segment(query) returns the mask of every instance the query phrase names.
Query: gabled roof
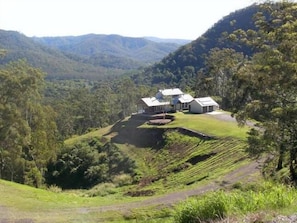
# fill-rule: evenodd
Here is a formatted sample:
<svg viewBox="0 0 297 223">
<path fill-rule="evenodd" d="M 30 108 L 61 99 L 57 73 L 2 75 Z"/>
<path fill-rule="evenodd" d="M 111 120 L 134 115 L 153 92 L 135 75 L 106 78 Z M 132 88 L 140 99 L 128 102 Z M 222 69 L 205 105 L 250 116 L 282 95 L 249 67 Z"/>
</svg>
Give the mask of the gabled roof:
<svg viewBox="0 0 297 223">
<path fill-rule="evenodd" d="M 195 98 L 194 101 L 195 101 L 203 107 L 206 106 L 219 106 L 217 102 L 216 102 L 210 97 L 204 97 L 200 98 Z"/>
<path fill-rule="evenodd" d="M 179 100 L 179 102 L 183 103 L 187 103 L 191 102 L 194 98 L 189 94 L 184 94 L 180 96 L 178 100 Z"/>
<path fill-rule="evenodd" d="M 158 94 L 156 95 L 162 94 L 160 95 L 166 96 L 170 96 L 181 95 L 184 93 L 178 88 L 170 88 L 172 89 L 167 89 L 159 90 Z"/>
<path fill-rule="evenodd" d="M 152 97 L 148 97 L 147 98 L 143 98 L 141 99 L 148 107 L 157 106 L 161 106 L 168 105 L 171 103 L 169 102 L 162 102 L 157 99 L 158 98 Z"/>
</svg>

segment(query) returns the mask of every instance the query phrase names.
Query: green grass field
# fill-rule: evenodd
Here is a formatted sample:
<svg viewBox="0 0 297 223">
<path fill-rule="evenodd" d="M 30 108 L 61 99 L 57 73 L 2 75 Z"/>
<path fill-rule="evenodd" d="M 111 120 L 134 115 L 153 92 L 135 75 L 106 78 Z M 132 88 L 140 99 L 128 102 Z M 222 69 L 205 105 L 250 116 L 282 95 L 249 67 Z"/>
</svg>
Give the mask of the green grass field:
<svg viewBox="0 0 297 223">
<path fill-rule="evenodd" d="M 246 134 L 249 129 L 248 125 L 240 128 L 236 122 L 224 120 L 220 120 L 215 117 L 215 115 L 201 114 L 195 114 L 179 112 L 174 114 L 176 120 L 163 127 L 184 127 L 204 133 L 212 136 L 223 137 L 232 137 L 242 139 L 244 140 L 246 138 Z M 222 113 L 226 114 L 227 116 L 231 116 L 231 114 L 222 111 Z"/>
<path fill-rule="evenodd" d="M 112 205 L 132 206 L 133 202 L 144 201 L 150 198 L 145 196 L 133 197 L 125 195 L 129 193 L 135 194 L 148 191 L 154 196 L 159 196 L 171 192 L 191 189 L 214 182 L 218 182 L 223 176 L 249 162 L 248 156 L 245 151 L 246 145 L 246 134 L 248 127 L 239 128 L 235 122 L 221 120 L 211 115 L 196 115 L 180 113 L 175 113 L 175 120 L 166 126 L 150 126 L 144 121 L 134 120 L 128 118 L 108 127 L 93 131 L 81 136 L 75 136 L 65 141 L 65 145 L 72 145 L 80 141 L 97 137 L 105 141 L 113 141 L 120 150 L 134 160 L 137 167 L 136 171 L 140 180 L 137 184 L 114 188 L 115 193 L 104 196 L 88 197 L 88 191 L 81 190 L 60 192 L 55 190 L 39 189 L 0 180 L 0 219 L 3 212 L 2 219 L 30 219 L 34 222 L 173 222 L 174 208 L 154 206 L 135 207 L 128 211 L 124 209 L 110 210 L 105 206 Z M 214 136 L 216 140 L 205 140 L 169 130 L 177 127 L 183 127 Z M 156 137 L 154 132 L 164 135 Z M 153 146 L 138 147 L 143 144 Z M 164 132 L 156 131 L 163 128 Z"/>
</svg>

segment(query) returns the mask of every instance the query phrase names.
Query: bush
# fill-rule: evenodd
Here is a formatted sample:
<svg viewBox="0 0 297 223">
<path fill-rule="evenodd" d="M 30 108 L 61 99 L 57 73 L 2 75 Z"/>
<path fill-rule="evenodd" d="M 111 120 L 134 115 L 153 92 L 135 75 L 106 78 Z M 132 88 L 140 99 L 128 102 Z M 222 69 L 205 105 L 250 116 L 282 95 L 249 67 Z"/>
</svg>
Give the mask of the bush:
<svg viewBox="0 0 297 223">
<path fill-rule="evenodd" d="M 61 150 L 61 153 L 57 155 L 57 160 L 50 163 L 48 165 L 46 176 L 46 183 L 49 185 L 57 185 L 64 189 L 88 189 L 98 184 L 112 181 L 113 177 L 122 173 L 133 174 L 135 166 L 134 161 L 130 159 L 123 153 L 122 153 L 118 147 L 111 143 L 101 144 L 97 138 L 84 140 Z M 130 181 L 129 177 L 123 175 L 122 179 L 118 179 L 118 184 L 125 184 Z"/>
<path fill-rule="evenodd" d="M 55 193 L 58 193 L 62 192 L 62 189 L 59 187 L 55 185 L 50 185 L 48 188 L 48 190 Z"/>
<path fill-rule="evenodd" d="M 117 186 L 121 187 L 122 186 L 130 185 L 132 182 L 133 181 L 131 176 L 128 174 L 123 174 L 119 175 L 116 175 L 113 179 L 113 183 Z"/>
<path fill-rule="evenodd" d="M 116 186 L 112 183 L 103 183 L 95 186 L 86 193 L 88 196 L 93 197 L 98 196 L 102 196 L 100 197 L 106 196 L 110 194 L 115 194 L 116 192 Z"/>
</svg>

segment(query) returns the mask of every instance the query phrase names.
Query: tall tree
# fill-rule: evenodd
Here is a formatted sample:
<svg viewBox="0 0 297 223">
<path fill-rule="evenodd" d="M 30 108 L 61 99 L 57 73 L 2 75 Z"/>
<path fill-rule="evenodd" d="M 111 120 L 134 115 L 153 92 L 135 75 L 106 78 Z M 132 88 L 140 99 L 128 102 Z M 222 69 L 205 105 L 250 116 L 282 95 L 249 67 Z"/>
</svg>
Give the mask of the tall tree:
<svg viewBox="0 0 297 223">
<path fill-rule="evenodd" d="M 222 99 L 221 108 L 230 108 L 230 93 L 233 87 L 232 78 L 244 62 L 245 59 L 242 53 L 237 52 L 233 49 L 228 48 L 218 49 L 218 48 L 211 49 L 205 61 L 205 67 L 197 73 L 196 94 L 200 96 L 217 96 Z"/>
<path fill-rule="evenodd" d="M 41 104 L 41 91 L 44 81 L 44 75 L 42 71 L 36 68 L 31 67 L 24 61 L 18 61 L 6 65 L 5 67 L 0 69 L 0 178 L 7 179 L 23 183 L 27 181 L 33 182 L 32 185 L 38 186 L 42 183 L 43 173 L 46 166 L 46 161 L 50 159 L 54 156 L 57 147 L 56 140 L 56 129 L 53 116 L 54 112 L 48 107 Z M 31 168 L 35 168 L 33 172 Z"/>
<path fill-rule="evenodd" d="M 252 58 L 251 62 L 244 67 L 233 77 L 238 89 L 235 100 L 233 101 L 236 108 L 234 111 L 239 121 L 243 122 L 248 118 L 255 118 L 260 121 L 260 128 L 252 131 L 249 138 L 250 148 L 253 153 L 265 151 L 270 151 L 278 161 L 276 163 L 275 170 L 279 170 L 285 167 L 289 168 L 292 181 L 297 182 L 297 160 L 296 133 L 297 125 L 296 121 L 297 115 L 297 23 L 297 4 L 293 2 L 285 1 L 274 3 L 265 3 L 261 5 L 261 9 L 255 16 L 255 20 L 256 30 L 249 30 L 245 32 L 241 30 L 235 31 L 230 37 L 241 41 L 253 47 L 257 52 Z"/>
<path fill-rule="evenodd" d="M 132 80 L 128 78 L 125 78 L 120 80 L 116 87 L 116 92 L 118 95 L 118 102 L 120 106 L 121 112 L 120 118 L 123 118 L 130 115 L 137 110 L 136 106 L 137 94 L 137 89 L 135 85 Z"/>
</svg>

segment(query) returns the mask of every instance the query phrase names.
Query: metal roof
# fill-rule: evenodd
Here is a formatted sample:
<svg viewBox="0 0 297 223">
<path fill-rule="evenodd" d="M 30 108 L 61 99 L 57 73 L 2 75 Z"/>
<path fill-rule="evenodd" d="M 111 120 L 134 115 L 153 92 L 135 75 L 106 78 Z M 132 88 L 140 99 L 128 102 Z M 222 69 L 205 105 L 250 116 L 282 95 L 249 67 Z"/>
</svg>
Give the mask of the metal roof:
<svg viewBox="0 0 297 223">
<path fill-rule="evenodd" d="M 171 103 L 167 101 L 166 102 L 162 101 L 160 101 L 156 98 L 154 97 L 148 97 L 147 98 L 143 98 L 141 99 L 148 107 L 157 106 L 161 106 L 168 105 Z"/>
<path fill-rule="evenodd" d="M 187 103 L 191 102 L 194 98 L 189 94 L 184 94 L 180 96 L 178 100 L 182 103 Z"/>
<path fill-rule="evenodd" d="M 219 106 L 217 102 L 216 102 L 210 97 L 204 97 L 200 98 L 195 98 L 194 100 L 202 106 Z"/>
<path fill-rule="evenodd" d="M 167 89 L 159 90 L 159 94 L 160 93 L 164 96 L 172 96 L 177 95 L 181 95 L 184 93 L 178 88 L 173 88 L 171 89 Z"/>
</svg>

